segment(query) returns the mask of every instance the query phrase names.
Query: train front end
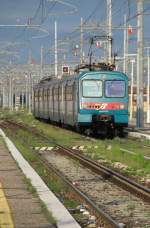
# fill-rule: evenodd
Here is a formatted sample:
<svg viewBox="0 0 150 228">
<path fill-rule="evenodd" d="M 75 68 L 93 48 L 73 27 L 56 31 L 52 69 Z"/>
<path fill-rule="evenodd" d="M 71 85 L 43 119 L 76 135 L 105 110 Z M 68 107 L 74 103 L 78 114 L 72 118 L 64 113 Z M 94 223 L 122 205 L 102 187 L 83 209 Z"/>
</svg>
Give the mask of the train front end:
<svg viewBox="0 0 150 228">
<path fill-rule="evenodd" d="M 80 76 L 79 85 L 79 103 L 78 122 L 81 128 L 87 129 L 94 132 L 98 133 L 111 134 L 115 134 L 119 132 L 120 134 L 123 132 L 123 128 L 128 126 L 128 79 L 126 75 L 122 73 L 113 71 L 105 71 L 101 72 L 90 72 L 84 73 Z"/>
</svg>

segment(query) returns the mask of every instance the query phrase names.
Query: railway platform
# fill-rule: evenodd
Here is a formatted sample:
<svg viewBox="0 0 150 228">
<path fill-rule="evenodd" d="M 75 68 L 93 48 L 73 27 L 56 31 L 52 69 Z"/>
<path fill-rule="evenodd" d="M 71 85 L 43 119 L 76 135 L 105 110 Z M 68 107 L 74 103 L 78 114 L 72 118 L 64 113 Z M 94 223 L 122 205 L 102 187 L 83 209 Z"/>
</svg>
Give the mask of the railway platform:
<svg viewBox="0 0 150 228">
<path fill-rule="evenodd" d="M 79 228 L 79 225 L 60 202 L 54 195 L 47 187 L 38 175 L 27 162 L 22 156 L 14 145 L 6 136 L 0 128 L 0 227 L 3 228 L 57 228 Z M 52 215 L 55 219 L 55 222 L 49 219 L 43 205 L 46 205 L 47 209 Z"/>
<path fill-rule="evenodd" d="M 144 122 L 144 127 L 142 128 L 137 128 L 136 125 L 136 119 L 131 120 L 133 121 L 129 121 L 129 127 L 135 129 L 141 130 L 147 132 L 149 132 L 150 134 L 150 123 L 148 123 Z"/>
<path fill-rule="evenodd" d="M 128 129 L 127 127 L 128 135 L 131 136 L 139 138 L 146 138 L 144 139 L 150 140 L 150 123 L 144 123 L 144 127 L 140 128 L 137 128 L 136 125 L 136 121 L 135 119 L 129 122 L 129 124 Z"/>
</svg>

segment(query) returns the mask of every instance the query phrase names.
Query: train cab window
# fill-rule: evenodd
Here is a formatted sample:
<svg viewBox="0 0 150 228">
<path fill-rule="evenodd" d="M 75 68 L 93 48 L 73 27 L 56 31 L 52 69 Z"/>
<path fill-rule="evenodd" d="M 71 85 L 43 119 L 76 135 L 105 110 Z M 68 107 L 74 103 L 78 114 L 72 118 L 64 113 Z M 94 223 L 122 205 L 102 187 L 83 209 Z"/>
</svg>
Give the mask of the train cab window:
<svg viewBox="0 0 150 228">
<path fill-rule="evenodd" d="M 125 95 L 125 81 L 117 80 L 108 80 L 110 81 L 105 81 L 105 96 L 108 97 L 118 98 L 126 96 Z"/>
<path fill-rule="evenodd" d="M 83 97 L 102 97 L 102 81 L 98 80 L 83 80 L 82 85 L 82 91 Z"/>
</svg>

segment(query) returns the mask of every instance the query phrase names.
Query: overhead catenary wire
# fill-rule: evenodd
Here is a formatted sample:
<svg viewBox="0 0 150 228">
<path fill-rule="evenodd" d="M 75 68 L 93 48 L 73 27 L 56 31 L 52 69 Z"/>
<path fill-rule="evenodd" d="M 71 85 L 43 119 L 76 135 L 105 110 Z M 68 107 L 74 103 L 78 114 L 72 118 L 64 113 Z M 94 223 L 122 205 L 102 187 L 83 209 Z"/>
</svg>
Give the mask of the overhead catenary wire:
<svg viewBox="0 0 150 228">
<path fill-rule="evenodd" d="M 143 14 L 149 10 L 150 10 L 150 6 L 146 7 L 146 8 L 141 11 L 143 12 L 137 13 L 131 16 L 130 14 L 130 17 L 128 17 L 126 22 L 128 23 L 130 21 L 137 18 L 139 15 Z M 117 27 L 116 25 L 116 29 L 117 29 L 121 28 L 124 24 L 125 23 L 120 23 Z M 123 41 L 122 44 L 121 44 L 119 49 L 118 52 L 119 54 L 122 49 Z"/>
<path fill-rule="evenodd" d="M 62 41 L 68 40 L 68 41 L 72 42 L 75 38 L 80 36 L 80 25 L 79 27 L 70 33 L 61 40 Z M 96 12 L 97 11 L 98 11 L 102 3 L 101 2 L 100 0 L 96 6 L 95 6 L 93 10 L 90 14 L 83 22 L 83 26 L 89 21 Z M 46 52 L 44 56 L 44 58 L 49 54 L 50 48 L 49 51 Z"/>
</svg>

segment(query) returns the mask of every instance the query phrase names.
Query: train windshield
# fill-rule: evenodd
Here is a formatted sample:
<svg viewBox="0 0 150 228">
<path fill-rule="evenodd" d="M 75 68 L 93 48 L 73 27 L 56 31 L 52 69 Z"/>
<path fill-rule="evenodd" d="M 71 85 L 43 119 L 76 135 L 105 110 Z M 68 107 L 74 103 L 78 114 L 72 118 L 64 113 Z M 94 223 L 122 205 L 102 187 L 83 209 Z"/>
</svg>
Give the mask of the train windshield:
<svg viewBox="0 0 150 228">
<path fill-rule="evenodd" d="M 124 97 L 125 95 L 125 81 L 117 80 L 108 80 L 110 81 L 105 81 L 105 96 L 107 97 L 111 97 L 115 98 Z"/>
<path fill-rule="evenodd" d="M 102 95 L 102 81 L 98 80 L 83 80 L 82 89 L 83 93 L 83 97 L 101 97 Z"/>
</svg>

